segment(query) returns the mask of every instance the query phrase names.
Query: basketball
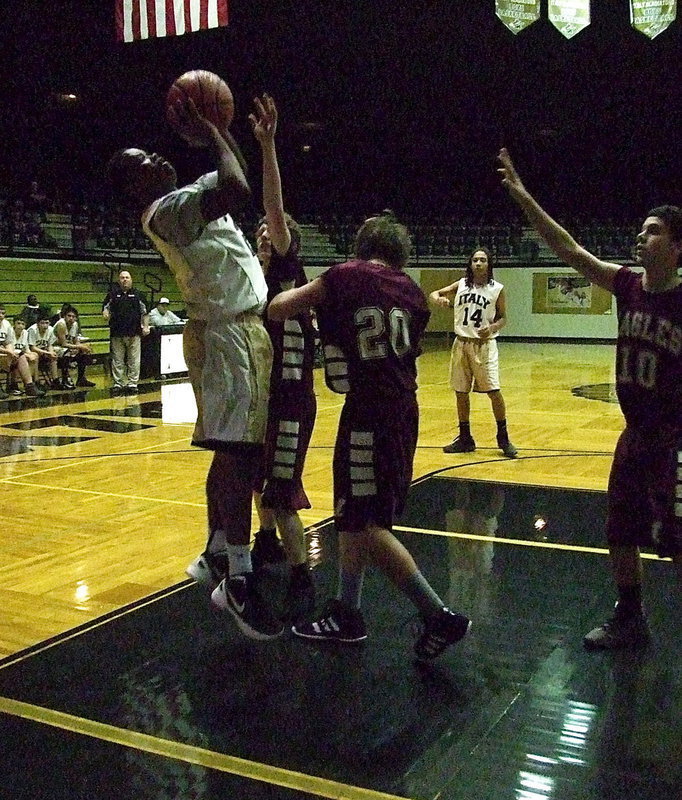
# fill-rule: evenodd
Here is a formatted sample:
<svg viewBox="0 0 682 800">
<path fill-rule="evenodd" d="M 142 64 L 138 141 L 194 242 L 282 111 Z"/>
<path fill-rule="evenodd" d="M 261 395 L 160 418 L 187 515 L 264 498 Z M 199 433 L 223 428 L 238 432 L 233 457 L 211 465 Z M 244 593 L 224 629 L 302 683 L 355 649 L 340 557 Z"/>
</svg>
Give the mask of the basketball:
<svg viewBox="0 0 682 800">
<path fill-rule="evenodd" d="M 225 133 L 232 121 L 234 114 L 234 101 L 232 93 L 227 83 L 216 74 L 205 70 L 192 70 L 183 74 L 174 81 L 167 94 L 166 101 L 166 115 L 169 122 L 183 138 L 189 139 L 179 128 L 173 114 L 170 109 L 182 108 L 187 99 L 192 99 L 199 113 L 214 124 L 221 133 Z"/>
</svg>

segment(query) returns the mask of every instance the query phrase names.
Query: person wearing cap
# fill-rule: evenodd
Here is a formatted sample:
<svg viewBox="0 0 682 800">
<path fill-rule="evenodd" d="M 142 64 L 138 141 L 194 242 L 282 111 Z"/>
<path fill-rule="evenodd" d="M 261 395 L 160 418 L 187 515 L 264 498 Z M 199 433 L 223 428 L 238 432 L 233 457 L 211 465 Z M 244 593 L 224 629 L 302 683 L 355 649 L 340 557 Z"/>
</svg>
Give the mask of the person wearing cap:
<svg viewBox="0 0 682 800">
<path fill-rule="evenodd" d="M 177 324 L 182 324 L 182 320 L 169 309 L 170 300 L 166 297 L 161 297 L 158 302 L 156 307 L 150 312 L 149 319 L 149 323 L 150 327 L 159 327 Z"/>
</svg>

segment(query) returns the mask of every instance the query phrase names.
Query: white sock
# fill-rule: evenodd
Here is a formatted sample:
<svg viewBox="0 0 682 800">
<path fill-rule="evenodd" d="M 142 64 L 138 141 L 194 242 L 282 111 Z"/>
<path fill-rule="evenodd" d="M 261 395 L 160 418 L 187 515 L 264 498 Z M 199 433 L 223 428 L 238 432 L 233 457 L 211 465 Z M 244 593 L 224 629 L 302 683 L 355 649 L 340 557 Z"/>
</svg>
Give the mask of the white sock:
<svg viewBox="0 0 682 800">
<path fill-rule="evenodd" d="M 229 567 L 229 572 L 230 576 L 234 576 L 252 572 L 251 553 L 249 545 L 233 545 L 226 542 L 225 549 L 228 555 Z"/>
<path fill-rule="evenodd" d="M 209 533 L 207 547 L 207 551 L 212 554 L 225 551 L 227 545 L 225 533 L 223 530 L 218 529 Z"/>
</svg>

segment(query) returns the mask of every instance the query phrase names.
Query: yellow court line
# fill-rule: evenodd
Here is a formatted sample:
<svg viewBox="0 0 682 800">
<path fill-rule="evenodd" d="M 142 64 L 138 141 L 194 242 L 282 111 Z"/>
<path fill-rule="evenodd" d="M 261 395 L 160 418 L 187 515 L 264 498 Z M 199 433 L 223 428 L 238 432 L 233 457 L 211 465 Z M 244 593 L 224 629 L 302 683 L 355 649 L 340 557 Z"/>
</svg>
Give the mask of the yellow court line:
<svg viewBox="0 0 682 800">
<path fill-rule="evenodd" d="M 141 733 L 0 696 L 0 712 L 144 752 L 258 781 L 299 791 L 334 800 L 406 800 L 403 797 L 347 784 L 215 752 L 210 750 Z"/>
<path fill-rule="evenodd" d="M 47 484 L 25 482 L 14 479 L 1 479 L 0 483 L 7 482 L 14 486 L 23 486 L 36 489 L 42 489 L 59 491 L 63 493 L 69 492 L 104 497 L 168 504 L 201 508 L 205 507 L 205 502 L 196 502 L 175 500 L 167 498 L 159 498 L 151 497 L 83 489 L 66 486 L 55 486 Z"/>
<path fill-rule="evenodd" d="M 594 547 L 528 540 L 523 540 L 493 536 L 427 529 L 394 525 L 392 530 L 409 533 L 416 533 L 485 542 L 515 545 L 525 547 L 531 547 L 597 554 L 604 555 L 609 555 L 609 550 L 605 548 Z M 649 553 L 641 553 L 642 559 L 657 560 L 670 560 L 668 559 L 661 559 L 658 555 Z"/>
</svg>

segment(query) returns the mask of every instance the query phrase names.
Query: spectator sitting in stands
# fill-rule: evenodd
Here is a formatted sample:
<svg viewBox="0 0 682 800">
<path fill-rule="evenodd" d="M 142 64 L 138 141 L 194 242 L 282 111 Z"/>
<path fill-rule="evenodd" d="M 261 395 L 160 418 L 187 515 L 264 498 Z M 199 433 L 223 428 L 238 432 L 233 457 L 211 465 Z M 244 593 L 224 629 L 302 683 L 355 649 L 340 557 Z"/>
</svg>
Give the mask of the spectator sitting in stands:
<svg viewBox="0 0 682 800">
<path fill-rule="evenodd" d="M 158 302 L 156 307 L 150 312 L 149 319 L 149 323 L 150 327 L 161 327 L 171 325 L 181 324 L 184 322 L 175 314 L 169 310 L 169 306 L 170 300 L 165 297 L 161 297 Z"/>
<path fill-rule="evenodd" d="M 12 331 L 12 326 L 5 317 L 6 312 L 4 306 L 0 304 L 0 369 L 4 372 L 8 372 L 8 356 L 7 343 Z M 0 399 L 6 399 L 7 395 L 2 386 L 0 386 Z"/>
<path fill-rule="evenodd" d="M 27 244 L 27 234 L 26 223 L 24 217 L 24 209 L 22 200 L 15 200 L 9 209 L 8 220 L 11 241 L 10 243 L 16 246 L 23 246 Z"/>
<path fill-rule="evenodd" d="M 46 221 L 46 216 L 51 204 L 46 194 L 40 187 L 38 181 L 34 179 L 31 183 L 29 190 L 25 198 L 25 207 L 28 212 L 37 214 L 41 222 Z"/>
<path fill-rule="evenodd" d="M 27 297 L 26 304 L 21 312 L 21 317 L 24 319 L 27 329 L 34 325 L 38 321 L 41 310 L 47 310 L 45 309 L 41 309 L 36 294 L 29 294 Z"/>
<path fill-rule="evenodd" d="M 30 247 L 38 247 L 43 245 L 44 239 L 42 224 L 35 214 L 27 213 L 25 216 L 25 229 L 26 245 Z"/>
<path fill-rule="evenodd" d="M 0 369 L 8 373 L 8 389 L 11 394 L 16 395 L 21 394 L 17 381 L 19 377 L 24 385 L 26 395 L 35 397 L 44 395 L 44 391 L 36 386 L 33 380 L 27 356 L 28 350 L 28 344 L 25 349 L 22 340 L 25 334 L 23 319 L 18 316 L 15 319 L 15 327 L 11 326 L 5 318 L 5 308 L 0 305 Z M 16 330 L 19 330 L 19 342 L 17 342 Z"/>
<path fill-rule="evenodd" d="M 85 369 L 91 362 L 90 356 L 91 348 L 81 335 L 78 320 L 78 313 L 75 307 L 66 303 L 62 308 L 61 317 L 55 324 L 53 330 L 56 340 L 55 350 L 59 357 L 58 363 L 61 369 L 62 375 L 61 386 L 70 390 L 74 385 L 69 375 L 69 369 L 73 361 L 76 363 L 78 372 L 75 387 L 92 387 L 96 385 L 85 378 Z"/>
<path fill-rule="evenodd" d="M 8 202 L 5 196 L 0 194 L 0 244 L 6 246 L 10 244 L 10 234 L 9 215 Z"/>
<path fill-rule="evenodd" d="M 12 210 L 12 215 L 13 243 L 19 246 L 38 246 L 42 243 L 43 239 L 42 219 L 39 213 L 28 208 L 24 200 L 17 198 L 14 202 Z"/>
<path fill-rule="evenodd" d="M 58 356 L 54 349 L 56 338 L 49 320 L 49 310 L 45 308 L 40 308 L 37 321 L 27 329 L 27 337 L 30 350 L 39 357 L 32 374 L 35 382 L 41 373 L 49 376 L 49 386 L 54 389 L 63 388 L 58 376 Z"/>
</svg>

